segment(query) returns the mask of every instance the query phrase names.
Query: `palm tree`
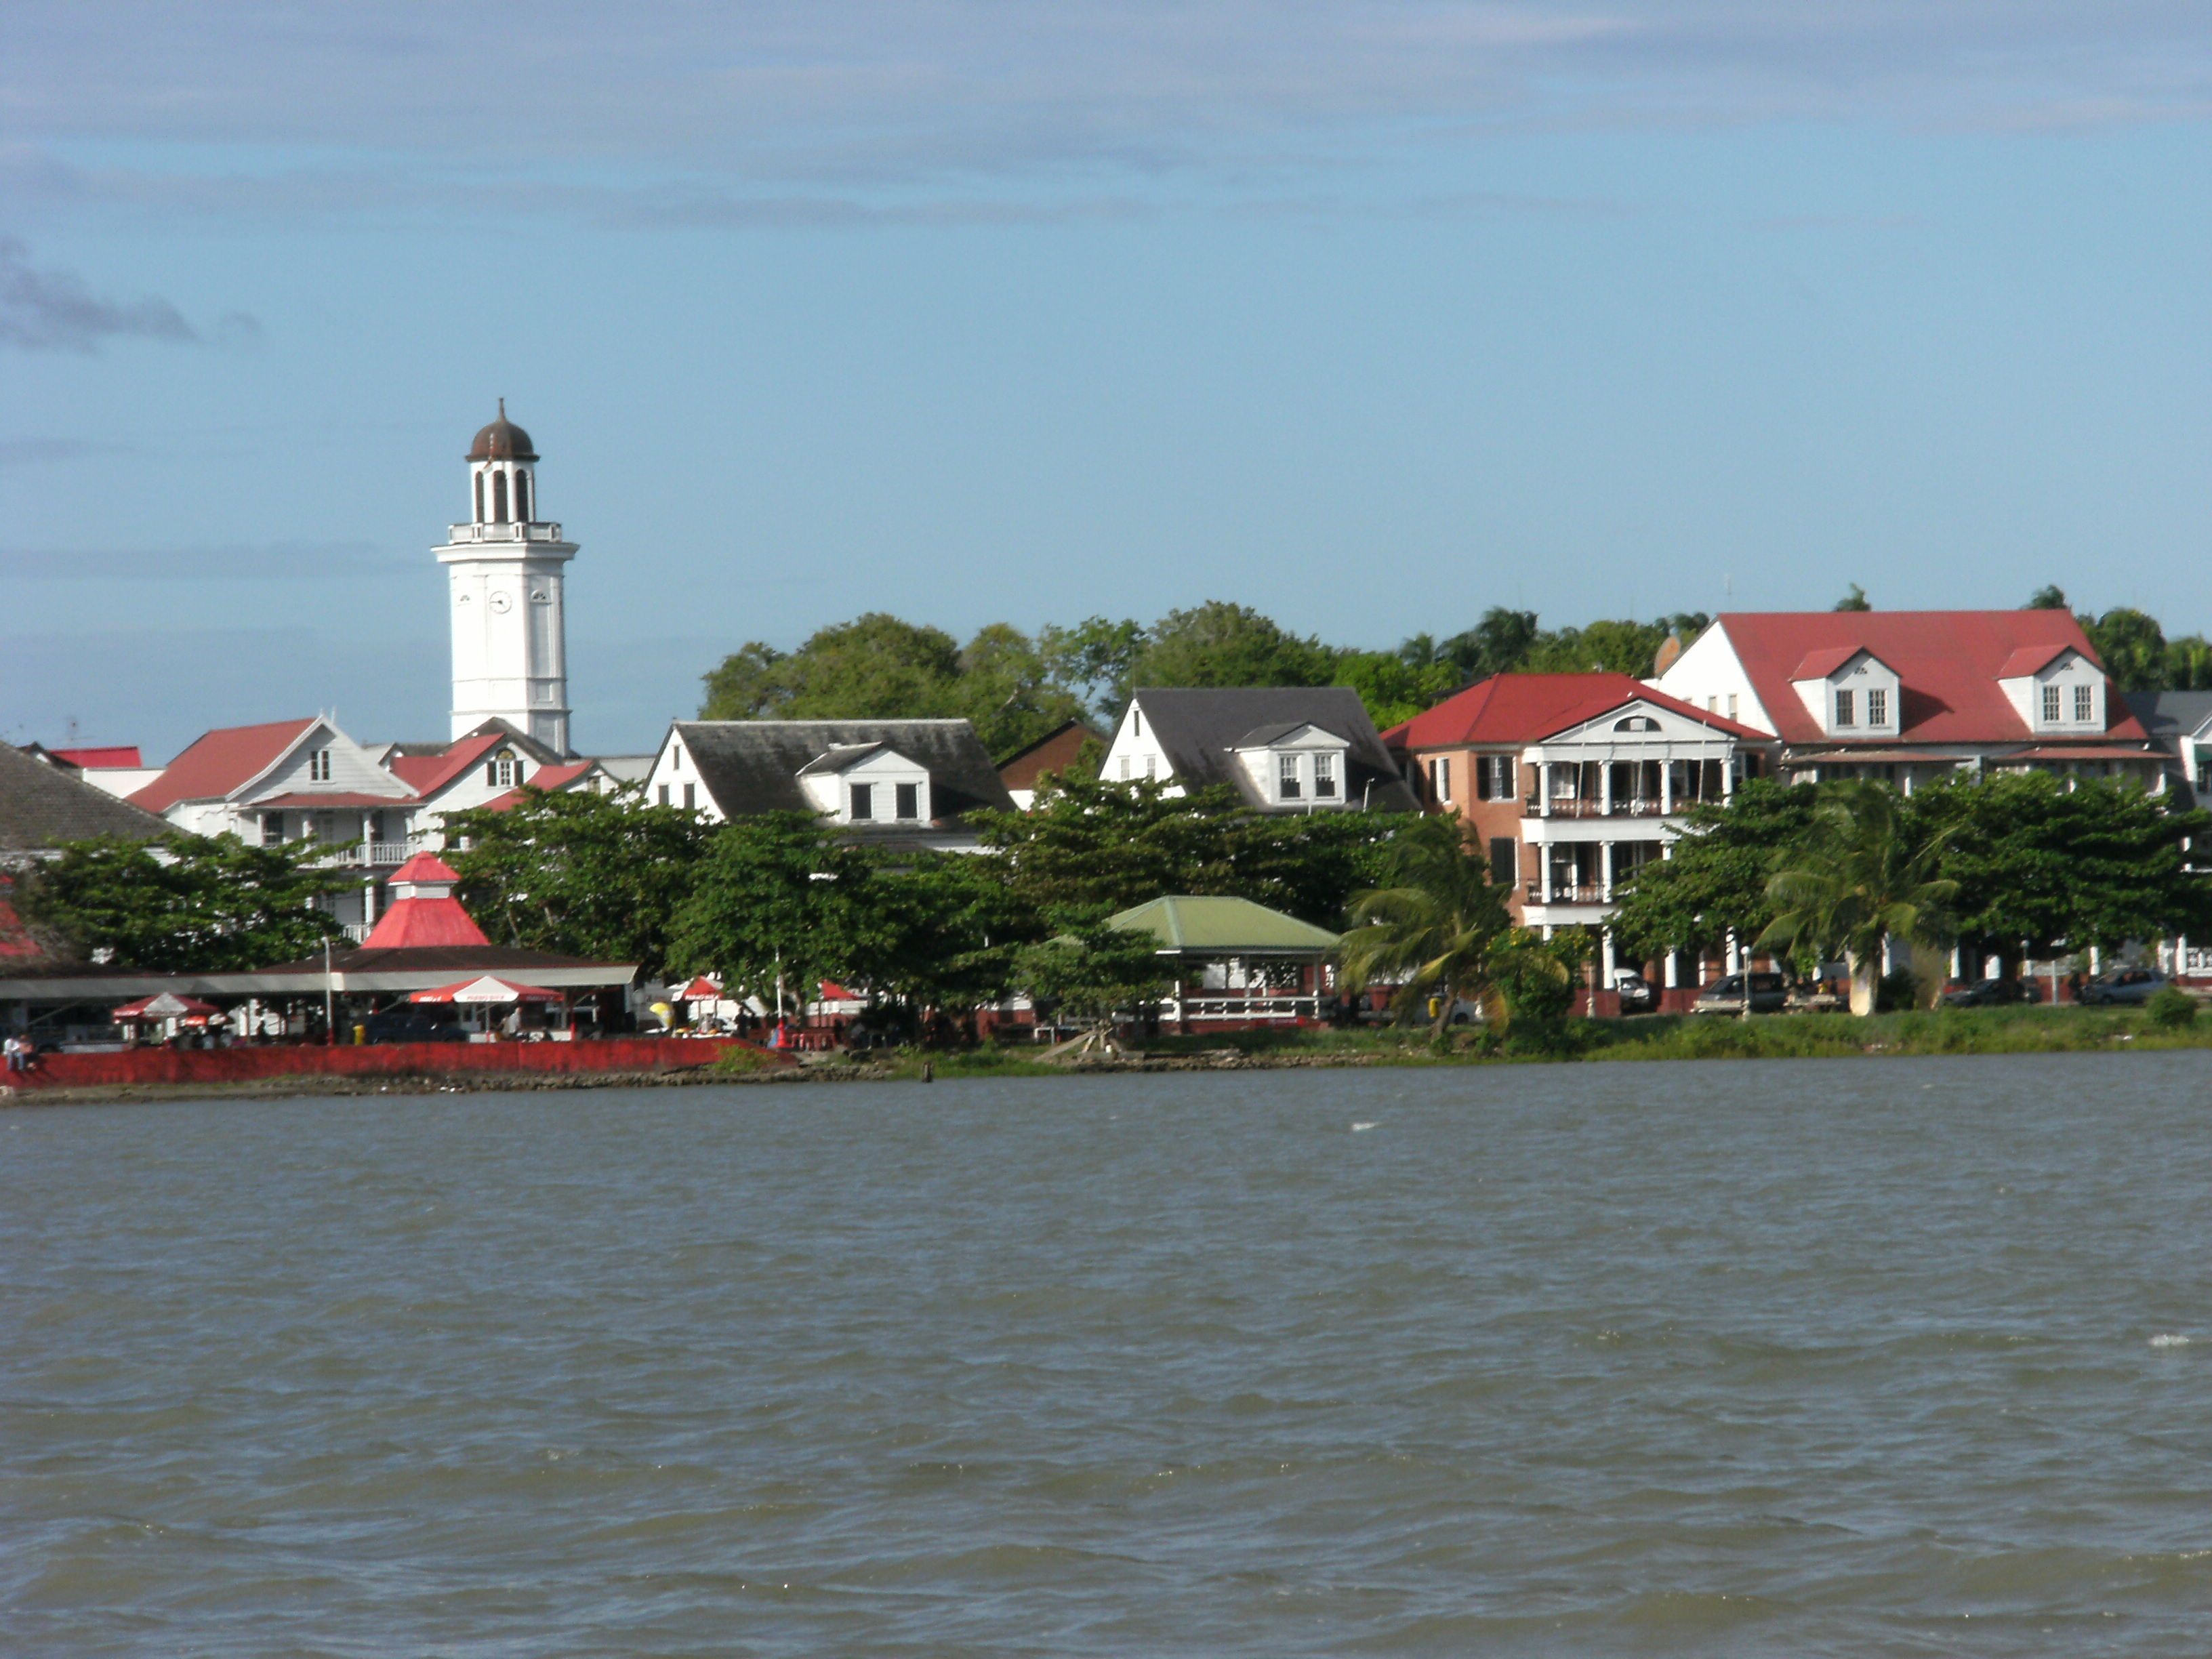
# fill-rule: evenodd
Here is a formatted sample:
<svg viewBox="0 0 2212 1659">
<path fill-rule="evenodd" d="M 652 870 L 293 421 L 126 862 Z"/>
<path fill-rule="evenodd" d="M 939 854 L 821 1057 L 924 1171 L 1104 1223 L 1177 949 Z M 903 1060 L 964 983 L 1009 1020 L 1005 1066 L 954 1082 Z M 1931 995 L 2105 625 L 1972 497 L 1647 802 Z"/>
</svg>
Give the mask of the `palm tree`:
<svg viewBox="0 0 2212 1659">
<path fill-rule="evenodd" d="M 1851 969 L 1851 1012 L 1862 1017 L 1874 1012 L 1885 947 L 1893 938 L 1924 951 L 1949 943 L 1948 908 L 1959 884 L 1933 874 L 1943 847 L 1939 838 L 1913 835 L 1896 793 L 1881 782 L 1855 781 L 1831 785 L 1816 811 L 1811 836 L 1796 858 L 1770 878 L 1767 893 L 1778 912 L 1753 948 L 1791 948 L 1827 957 L 1840 951 Z"/>
<path fill-rule="evenodd" d="M 1501 982 L 1520 973 L 1571 978 L 1569 963 L 1526 930 L 1514 927 L 1502 891 L 1491 882 L 1482 861 L 1470 852 L 1458 819 L 1446 816 L 1416 820 L 1401 830 L 1394 848 L 1393 885 L 1358 894 L 1350 911 L 1354 926 L 1341 941 L 1340 960 L 1345 988 L 1358 991 L 1379 980 L 1400 983 L 1394 1006 L 1402 1018 L 1435 997 L 1434 1031 L 1442 1036 L 1460 1001 L 1480 1005 L 1496 1029 L 1505 1024 L 1498 991 Z"/>
</svg>

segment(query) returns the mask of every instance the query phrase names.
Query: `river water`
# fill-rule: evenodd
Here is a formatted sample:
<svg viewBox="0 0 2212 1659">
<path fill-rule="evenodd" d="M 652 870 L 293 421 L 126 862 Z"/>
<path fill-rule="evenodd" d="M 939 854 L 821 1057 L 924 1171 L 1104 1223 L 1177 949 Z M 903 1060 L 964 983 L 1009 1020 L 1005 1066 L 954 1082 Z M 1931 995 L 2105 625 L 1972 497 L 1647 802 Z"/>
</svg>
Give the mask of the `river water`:
<svg viewBox="0 0 2212 1659">
<path fill-rule="evenodd" d="M 0 1648 L 13 1655 L 2203 1654 L 2212 1638 L 2212 1055 L 1526 1067 L 104 1106 L 0 1111 Z"/>
</svg>

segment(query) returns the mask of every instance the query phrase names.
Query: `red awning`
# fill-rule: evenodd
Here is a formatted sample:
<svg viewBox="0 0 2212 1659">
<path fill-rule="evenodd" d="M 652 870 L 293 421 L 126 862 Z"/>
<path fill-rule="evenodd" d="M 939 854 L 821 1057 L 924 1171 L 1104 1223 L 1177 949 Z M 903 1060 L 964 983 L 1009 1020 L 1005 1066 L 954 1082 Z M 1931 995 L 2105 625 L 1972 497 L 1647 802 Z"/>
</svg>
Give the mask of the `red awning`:
<svg viewBox="0 0 2212 1659">
<path fill-rule="evenodd" d="M 510 1004 L 525 1001 L 551 1002 L 562 1000 L 561 992 L 509 981 L 489 974 L 477 978 L 410 994 L 410 1001 L 416 1003 L 464 1004 Z"/>
</svg>

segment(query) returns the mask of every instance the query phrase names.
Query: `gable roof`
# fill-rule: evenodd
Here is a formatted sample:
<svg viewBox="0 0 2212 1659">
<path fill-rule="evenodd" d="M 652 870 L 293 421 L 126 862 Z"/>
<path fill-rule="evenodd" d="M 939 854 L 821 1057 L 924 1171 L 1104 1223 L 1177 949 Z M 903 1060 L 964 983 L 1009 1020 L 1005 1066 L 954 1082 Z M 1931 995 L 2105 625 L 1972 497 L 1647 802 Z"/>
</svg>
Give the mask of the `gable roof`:
<svg viewBox="0 0 2212 1659">
<path fill-rule="evenodd" d="M 222 799 L 273 765 L 319 721 L 311 718 L 228 728 L 217 728 L 204 733 L 170 763 L 158 777 L 127 799 L 133 804 L 158 813 L 183 800 Z"/>
<path fill-rule="evenodd" d="M 1046 771 L 1059 771 L 1075 762 L 1085 743 L 1104 739 L 1083 720 L 1072 719 L 999 762 L 1000 776 L 1009 789 L 1033 789 L 1038 777 Z"/>
<path fill-rule="evenodd" d="M 459 739 L 440 754 L 426 756 L 406 754 L 393 755 L 386 769 L 425 799 L 450 784 L 505 740 L 500 733 L 485 733 Z"/>
<path fill-rule="evenodd" d="M 2014 650 L 1997 671 L 1999 678 L 2018 678 L 2033 675 L 2071 648 L 2062 641 L 2043 641 L 2023 646 Z"/>
<path fill-rule="evenodd" d="M 510 789 L 483 804 L 482 810 L 504 813 L 522 803 L 532 793 L 550 794 L 563 793 L 595 769 L 605 773 L 605 769 L 595 760 L 582 760 L 542 766 L 530 775 L 526 784 Z"/>
<path fill-rule="evenodd" d="M 143 763 L 138 744 L 54 748 L 46 751 L 57 758 L 82 769 L 134 769 L 143 768 Z"/>
<path fill-rule="evenodd" d="M 1289 811 L 1267 799 L 1232 752 L 1264 728 L 1314 726 L 1347 740 L 1344 800 L 1380 811 L 1418 811 L 1419 805 L 1392 762 L 1357 691 L 1346 687 L 1273 688 L 1143 688 L 1132 693 L 1176 779 L 1188 788 L 1225 785 L 1234 788 L 1249 805 L 1269 811 Z"/>
<path fill-rule="evenodd" d="M 1820 680 L 1825 679 L 1863 653 L 1864 648 L 1850 643 L 1819 647 L 1808 652 L 1790 676 L 1793 681 Z"/>
<path fill-rule="evenodd" d="M 2021 671 L 2009 667 L 2031 647 L 2048 650 L 2037 665 L 2069 648 L 2102 666 L 2072 613 L 2062 609 L 2033 611 L 1725 613 L 1715 618 L 1780 736 L 1791 744 L 1831 744 L 1790 683 L 1795 669 L 1815 651 L 1843 647 L 1869 652 L 1900 676 L 1899 730 L 1887 743 L 1980 743 L 2021 740 L 2033 735 L 1998 682 Z M 2106 737 L 2142 739 L 2146 734 L 2118 696 L 2108 697 Z"/>
<path fill-rule="evenodd" d="M 1623 673 L 1500 673 L 1476 684 L 1389 731 L 1384 740 L 1393 748 L 1413 750 L 1465 745 L 1522 744 L 1538 741 L 1637 702 L 1669 711 L 1733 737 L 1752 741 L 1771 741 L 1768 733 L 1699 708 Z"/>
<path fill-rule="evenodd" d="M 83 781 L 76 770 L 45 763 L 13 746 L 0 742 L 0 854 L 48 851 L 68 842 L 108 836 L 143 842 L 170 833 L 171 826 L 161 819 Z"/>
<path fill-rule="evenodd" d="M 894 750 L 928 771 L 935 821 L 942 822 L 981 808 L 1013 811 L 1013 802 L 969 721 L 963 720 L 902 720 L 678 721 L 672 726 L 713 800 L 726 817 L 732 818 L 772 811 L 816 812 L 818 809 L 799 782 L 800 773 L 834 749 L 879 744 Z"/>
</svg>

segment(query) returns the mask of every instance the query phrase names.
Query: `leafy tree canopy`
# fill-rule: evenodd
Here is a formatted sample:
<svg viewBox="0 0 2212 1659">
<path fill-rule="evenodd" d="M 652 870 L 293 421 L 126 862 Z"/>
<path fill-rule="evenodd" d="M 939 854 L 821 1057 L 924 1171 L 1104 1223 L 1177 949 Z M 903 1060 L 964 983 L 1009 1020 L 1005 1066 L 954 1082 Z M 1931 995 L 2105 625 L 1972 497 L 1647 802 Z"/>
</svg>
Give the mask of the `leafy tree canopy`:
<svg viewBox="0 0 2212 1659">
<path fill-rule="evenodd" d="M 1869 612 L 1873 608 L 1862 586 L 1856 581 L 1849 585 L 1846 593 L 1832 608 L 1838 612 Z"/>
<path fill-rule="evenodd" d="M 1778 860 L 1789 849 L 1802 845 L 1810 828 L 1817 796 L 1811 788 L 1755 779 L 1741 782 L 1728 803 L 1698 803 L 1686 811 L 1686 831 L 1666 860 L 1644 865 L 1630 878 L 1619 903 L 1613 924 L 1618 939 L 1632 956 L 1655 956 L 1674 948 L 1711 949 L 1722 945 L 1731 930 L 1747 942 L 1766 928 L 1777 913 L 1766 887 Z"/>
<path fill-rule="evenodd" d="M 707 845 L 709 830 L 695 815 L 677 808 L 644 805 L 629 798 L 587 793 L 547 793 L 525 789 L 522 801 L 507 811 L 475 811 L 451 815 L 447 826 L 449 838 L 465 845 L 447 855 L 461 881 L 459 896 L 489 937 L 498 942 L 605 960 L 639 962 L 648 975 L 665 968 L 670 923 Z"/>
<path fill-rule="evenodd" d="M 249 845 L 233 835 L 212 838 L 173 835 L 149 844 L 104 837 L 72 844 L 18 878 L 15 900 L 27 920 L 57 934 L 84 956 L 106 950 L 118 965 L 164 973 L 248 970 L 305 957 L 342 932 L 316 901 L 356 884 L 354 877 L 314 865 L 329 850 L 318 842 L 301 842 L 271 847 Z"/>
<path fill-rule="evenodd" d="M 1960 887 L 1954 906 L 1961 933 L 1983 941 L 2009 962 L 2024 943 L 2033 956 L 2094 943 L 2108 949 L 2127 939 L 2212 932 L 2212 881 L 2188 870 L 2187 842 L 2212 834 L 2212 814 L 2174 805 L 2122 780 L 2081 780 L 2070 789 L 2051 775 L 2034 773 L 1950 781 L 1916 793 L 1911 804 L 1945 848 L 1940 869 Z"/>
<path fill-rule="evenodd" d="M 1152 627 L 1132 668 L 1134 685 L 1167 687 L 1319 686 L 1334 683 L 1338 653 L 1312 637 L 1295 636 L 1251 608 L 1223 601 L 1209 601 L 1194 608 L 1172 611 Z"/>
<path fill-rule="evenodd" d="M 1338 812 L 1300 816 L 1253 813 L 1226 788 L 1170 796 L 1163 783 L 1107 783 L 1066 779 L 1031 812 L 987 814 L 981 820 L 983 842 L 1001 851 L 999 875 L 1024 908 L 1052 926 L 1084 925 L 1165 894 L 1239 896 L 1326 927 L 1337 922 L 1352 893 L 1373 883 L 1376 854 L 1401 822 L 1394 815 Z"/>
</svg>

